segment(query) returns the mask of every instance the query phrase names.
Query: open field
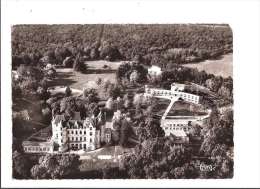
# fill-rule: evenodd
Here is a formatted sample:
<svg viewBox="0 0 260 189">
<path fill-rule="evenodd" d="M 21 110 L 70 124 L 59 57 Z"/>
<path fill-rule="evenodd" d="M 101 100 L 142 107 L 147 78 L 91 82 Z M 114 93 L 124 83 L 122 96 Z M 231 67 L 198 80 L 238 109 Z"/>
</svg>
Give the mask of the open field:
<svg viewBox="0 0 260 189">
<path fill-rule="evenodd" d="M 223 56 L 222 57 L 221 59 L 213 60 L 208 60 L 197 63 L 186 64 L 182 65 L 188 67 L 192 68 L 196 68 L 200 71 L 204 70 L 205 71 L 208 73 L 221 76 L 226 77 L 230 76 L 233 77 L 233 54 L 227 54 Z"/>
<path fill-rule="evenodd" d="M 95 81 L 99 78 L 100 78 L 105 81 L 106 80 L 110 80 L 111 82 L 115 82 L 116 80 L 115 70 L 117 69 L 122 62 L 123 61 L 117 62 L 102 61 L 104 60 L 100 61 L 87 61 L 86 63 L 88 66 L 89 72 L 87 73 L 74 72 L 72 68 L 58 68 L 56 69 L 57 73 L 57 78 L 53 81 L 51 85 L 54 86 L 69 86 L 72 88 L 82 90 L 84 86 L 90 88 L 93 83 L 93 81 Z M 110 67 L 112 69 L 103 69 L 104 64 Z"/>
<path fill-rule="evenodd" d="M 123 61 L 111 62 L 104 60 L 98 60 L 96 61 L 86 61 L 85 64 L 89 67 L 87 68 L 92 70 L 93 68 L 93 70 L 104 69 L 104 66 L 106 65 L 110 68 L 106 68 L 112 70 L 117 70 L 117 69 L 120 65 L 122 62 Z"/>
</svg>

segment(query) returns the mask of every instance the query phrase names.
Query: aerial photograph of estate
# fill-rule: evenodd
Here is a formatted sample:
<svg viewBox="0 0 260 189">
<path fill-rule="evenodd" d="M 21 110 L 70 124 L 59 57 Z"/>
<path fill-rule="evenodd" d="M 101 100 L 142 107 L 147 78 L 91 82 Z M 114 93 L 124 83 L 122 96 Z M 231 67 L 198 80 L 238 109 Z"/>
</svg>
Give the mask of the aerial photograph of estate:
<svg viewBox="0 0 260 189">
<path fill-rule="evenodd" d="M 12 171 L 13 179 L 229 179 L 233 177 L 234 168 L 233 115 L 233 36 L 231 26 L 224 24 L 99 24 L 67 25 L 12 25 L 11 41 L 12 49 L 12 134 Z"/>
</svg>

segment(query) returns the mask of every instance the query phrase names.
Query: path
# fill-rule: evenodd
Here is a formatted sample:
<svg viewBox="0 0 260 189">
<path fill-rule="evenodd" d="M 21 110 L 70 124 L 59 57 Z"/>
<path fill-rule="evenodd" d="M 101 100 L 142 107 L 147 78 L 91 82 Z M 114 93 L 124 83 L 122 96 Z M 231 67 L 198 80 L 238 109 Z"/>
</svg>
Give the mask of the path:
<svg viewBox="0 0 260 189">
<path fill-rule="evenodd" d="M 164 120 L 166 117 L 168 113 L 171 109 L 173 105 L 178 99 L 176 96 L 175 98 L 171 99 L 171 101 L 169 105 L 163 115 L 161 119 Z"/>
</svg>

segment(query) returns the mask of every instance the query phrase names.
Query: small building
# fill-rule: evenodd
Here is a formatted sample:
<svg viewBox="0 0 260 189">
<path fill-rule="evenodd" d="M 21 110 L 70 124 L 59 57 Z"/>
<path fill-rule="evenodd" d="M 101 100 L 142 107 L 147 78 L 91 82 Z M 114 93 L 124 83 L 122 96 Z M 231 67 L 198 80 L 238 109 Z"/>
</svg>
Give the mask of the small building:
<svg viewBox="0 0 260 189">
<path fill-rule="evenodd" d="M 37 142 L 39 141 L 24 141 L 22 144 L 23 149 L 25 153 L 52 153 L 54 150 L 54 146 L 52 141 L 43 142 L 41 141 Z"/>
<path fill-rule="evenodd" d="M 153 65 L 149 68 L 148 69 L 148 74 L 152 77 L 160 76 L 162 73 L 162 71 L 160 67 L 158 66 Z"/>
<path fill-rule="evenodd" d="M 186 85 L 184 84 L 176 83 L 172 83 L 171 86 L 171 91 L 177 91 L 181 92 L 184 91 Z"/>
</svg>

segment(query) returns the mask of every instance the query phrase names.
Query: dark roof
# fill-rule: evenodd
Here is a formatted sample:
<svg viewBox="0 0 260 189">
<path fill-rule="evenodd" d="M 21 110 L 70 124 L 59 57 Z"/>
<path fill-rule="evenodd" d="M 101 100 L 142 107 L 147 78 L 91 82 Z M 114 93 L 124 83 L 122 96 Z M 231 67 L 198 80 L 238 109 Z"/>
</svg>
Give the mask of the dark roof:
<svg viewBox="0 0 260 189">
<path fill-rule="evenodd" d="M 81 120 L 80 112 L 74 112 L 72 120 Z"/>
<path fill-rule="evenodd" d="M 65 116 L 63 115 L 56 115 L 54 119 L 54 123 L 57 124 L 62 121 L 66 121 Z"/>
</svg>

